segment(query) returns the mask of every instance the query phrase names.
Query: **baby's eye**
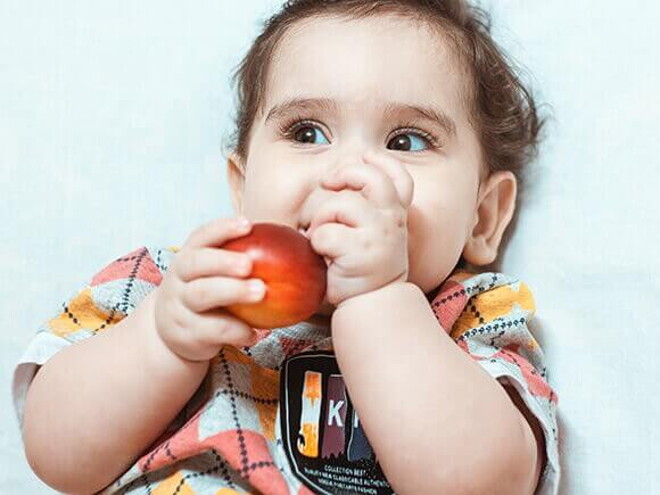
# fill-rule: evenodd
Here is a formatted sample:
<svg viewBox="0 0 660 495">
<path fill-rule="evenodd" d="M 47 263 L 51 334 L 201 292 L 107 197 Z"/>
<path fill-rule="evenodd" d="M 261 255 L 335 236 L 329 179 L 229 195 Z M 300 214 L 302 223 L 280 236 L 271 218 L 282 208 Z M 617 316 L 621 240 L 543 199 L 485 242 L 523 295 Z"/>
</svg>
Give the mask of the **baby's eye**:
<svg viewBox="0 0 660 495">
<path fill-rule="evenodd" d="M 329 144 L 329 142 L 319 127 L 308 123 L 301 123 L 294 126 L 287 132 L 288 137 L 297 142 L 309 144 Z M 316 140 L 321 138 L 322 142 Z"/>
<path fill-rule="evenodd" d="M 425 151 L 430 148 L 429 143 L 430 139 L 422 135 L 417 131 L 413 132 L 408 131 L 395 136 L 388 143 L 386 148 L 399 151 L 410 151 L 414 152 Z"/>
</svg>

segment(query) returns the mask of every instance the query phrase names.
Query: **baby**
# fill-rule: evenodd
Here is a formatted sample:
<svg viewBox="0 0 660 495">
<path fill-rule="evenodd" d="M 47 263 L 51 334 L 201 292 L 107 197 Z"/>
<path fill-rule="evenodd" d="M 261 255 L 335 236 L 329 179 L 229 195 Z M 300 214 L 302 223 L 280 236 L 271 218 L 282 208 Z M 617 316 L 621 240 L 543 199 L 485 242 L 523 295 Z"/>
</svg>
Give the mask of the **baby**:
<svg viewBox="0 0 660 495">
<path fill-rule="evenodd" d="M 15 370 L 14 397 L 29 463 L 37 475 L 56 490 L 77 493 L 226 494 L 481 494 L 524 495 L 557 493 L 559 474 L 555 395 L 547 383 L 542 352 L 526 326 L 536 310 L 527 285 L 495 270 L 515 221 L 525 169 L 535 153 L 540 125 L 533 100 L 490 36 L 486 15 L 460 0 L 290 0 L 267 24 L 238 68 L 239 109 L 235 139 L 228 157 L 228 175 L 236 217 L 216 219 L 194 230 L 180 248 L 142 247 L 110 263 L 65 302 L 63 311 L 47 320 Z M 252 328 L 223 309 L 230 304 L 261 301 L 267 293 L 263 281 L 252 279 L 250 256 L 221 249 L 223 242 L 246 235 L 256 221 L 285 224 L 301 231 L 327 263 L 327 294 L 320 311 L 306 322 L 270 331 Z"/>
</svg>

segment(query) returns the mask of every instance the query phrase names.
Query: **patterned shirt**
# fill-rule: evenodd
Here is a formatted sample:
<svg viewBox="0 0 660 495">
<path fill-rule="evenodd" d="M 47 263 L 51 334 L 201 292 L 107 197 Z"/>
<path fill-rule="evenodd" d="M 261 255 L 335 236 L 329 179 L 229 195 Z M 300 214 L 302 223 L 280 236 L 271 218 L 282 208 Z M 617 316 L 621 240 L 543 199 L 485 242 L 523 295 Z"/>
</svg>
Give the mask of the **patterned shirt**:
<svg viewBox="0 0 660 495">
<path fill-rule="evenodd" d="M 261 493 L 276 495 L 328 493 L 389 495 L 393 493 L 378 464 L 350 400 L 334 356 L 329 329 L 303 322 L 289 327 L 259 332 L 260 340 L 253 346 L 240 349 L 227 345 L 214 357 L 204 382 L 160 438 L 125 472 L 101 493 L 172 495 Z M 548 383 L 543 353 L 527 326 L 536 311 L 532 294 L 525 284 L 505 274 L 456 271 L 445 281 L 430 305 L 438 321 L 438 331 L 446 330 L 459 347 L 495 379 L 514 387 L 543 430 L 547 458 L 536 493 L 540 495 L 557 494 L 560 474 L 556 412 L 558 398 Z M 40 326 L 14 371 L 13 401 L 21 428 L 25 395 L 38 367 L 64 347 L 93 336 L 124 319 L 161 281 L 179 248 L 142 247 L 108 264 L 70 297 Z"/>
</svg>

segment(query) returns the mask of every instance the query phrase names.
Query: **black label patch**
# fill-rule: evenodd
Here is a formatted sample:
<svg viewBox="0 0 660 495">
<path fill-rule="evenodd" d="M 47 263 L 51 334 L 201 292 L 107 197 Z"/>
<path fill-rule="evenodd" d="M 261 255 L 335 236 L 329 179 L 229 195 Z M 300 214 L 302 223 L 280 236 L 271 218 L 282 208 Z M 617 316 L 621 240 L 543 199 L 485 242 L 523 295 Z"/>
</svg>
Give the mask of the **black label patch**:
<svg viewBox="0 0 660 495">
<path fill-rule="evenodd" d="M 283 364 L 281 377 L 280 406 L 280 418 L 284 449 L 294 472 L 305 485 L 316 493 L 334 495 L 368 494 L 373 495 L 393 495 L 392 490 L 379 465 L 349 398 L 334 353 L 318 351 L 299 354 L 287 359 Z"/>
</svg>

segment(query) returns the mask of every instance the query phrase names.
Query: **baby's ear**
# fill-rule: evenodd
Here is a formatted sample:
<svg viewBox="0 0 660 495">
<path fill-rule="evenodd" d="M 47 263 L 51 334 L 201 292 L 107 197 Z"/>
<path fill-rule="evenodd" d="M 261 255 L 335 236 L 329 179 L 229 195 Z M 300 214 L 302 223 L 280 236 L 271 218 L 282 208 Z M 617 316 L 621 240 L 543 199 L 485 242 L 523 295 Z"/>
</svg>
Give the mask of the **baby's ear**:
<svg viewBox="0 0 660 495">
<path fill-rule="evenodd" d="M 230 189 L 233 208 L 236 215 L 242 214 L 243 202 L 243 193 L 245 178 L 245 167 L 241 158 L 235 153 L 231 153 L 227 160 L 227 176 Z"/>
<path fill-rule="evenodd" d="M 504 231 L 512 219 L 515 209 L 517 189 L 517 181 L 515 175 L 509 171 L 500 171 L 492 174 L 482 183 L 472 231 L 467 240 L 463 253 L 465 260 L 475 266 L 487 265 L 493 262 L 497 257 L 499 247 Z"/>
</svg>

